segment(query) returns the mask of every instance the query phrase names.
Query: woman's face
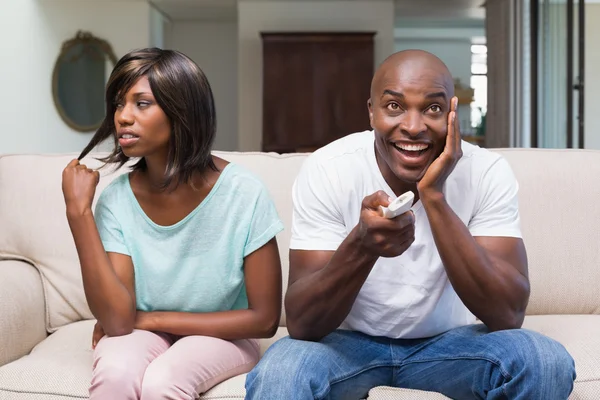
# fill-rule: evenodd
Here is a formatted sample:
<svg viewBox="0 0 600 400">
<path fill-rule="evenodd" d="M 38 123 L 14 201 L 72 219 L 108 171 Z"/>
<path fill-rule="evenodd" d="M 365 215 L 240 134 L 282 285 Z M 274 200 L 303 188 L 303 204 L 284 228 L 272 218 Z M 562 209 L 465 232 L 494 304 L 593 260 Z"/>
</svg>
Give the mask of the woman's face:
<svg viewBox="0 0 600 400">
<path fill-rule="evenodd" d="M 171 125 L 167 116 L 157 102 L 153 94 L 147 77 L 143 76 L 131 87 L 117 103 L 114 118 L 114 122 L 118 141 L 123 153 L 128 157 L 146 157 L 156 154 L 168 154 L 171 131 Z"/>
</svg>

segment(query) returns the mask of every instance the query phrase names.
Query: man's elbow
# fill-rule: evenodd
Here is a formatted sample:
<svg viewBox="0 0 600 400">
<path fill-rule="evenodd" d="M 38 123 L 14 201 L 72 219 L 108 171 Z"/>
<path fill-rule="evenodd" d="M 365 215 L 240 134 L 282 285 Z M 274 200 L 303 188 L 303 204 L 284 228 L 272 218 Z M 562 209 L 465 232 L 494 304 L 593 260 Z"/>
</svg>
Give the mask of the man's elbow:
<svg viewBox="0 0 600 400">
<path fill-rule="evenodd" d="M 287 326 L 289 337 L 296 340 L 311 341 L 318 342 L 325 336 L 315 331 L 315 329 L 308 326 L 292 319 L 287 319 Z"/>
<path fill-rule="evenodd" d="M 524 321 L 525 313 L 523 309 L 523 311 L 517 310 L 510 310 L 497 317 L 485 324 L 491 332 L 504 330 L 519 329 L 522 327 Z"/>
</svg>

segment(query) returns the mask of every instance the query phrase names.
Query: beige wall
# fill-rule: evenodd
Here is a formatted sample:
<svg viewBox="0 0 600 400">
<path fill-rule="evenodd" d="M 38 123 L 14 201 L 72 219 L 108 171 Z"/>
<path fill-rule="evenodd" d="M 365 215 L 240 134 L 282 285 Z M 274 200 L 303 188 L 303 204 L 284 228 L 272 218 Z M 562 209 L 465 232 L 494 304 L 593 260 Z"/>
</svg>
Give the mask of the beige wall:
<svg viewBox="0 0 600 400">
<path fill-rule="evenodd" d="M 219 22 L 195 21 L 175 21 L 165 29 L 165 44 L 166 48 L 179 50 L 194 60 L 204 72 L 209 80 L 215 100 L 217 115 L 217 133 L 213 149 L 226 151 L 238 149 L 238 83 L 237 43 L 238 37 L 236 21 Z"/>
<path fill-rule="evenodd" d="M 238 89 L 239 97 L 238 101 L 239 151 L 257 151 L 261 149 L 262 131 L 262 56 L 260 31 L 299 31 L 308 30 L 331 31 L 377 31 L 375 38 L 375 57 L 377 64 L 394 51 L 394 8 L 392 0 L 336 1 L 297 1 L 273 2 L 248 0 L 238 4 Z"/>
</svg>

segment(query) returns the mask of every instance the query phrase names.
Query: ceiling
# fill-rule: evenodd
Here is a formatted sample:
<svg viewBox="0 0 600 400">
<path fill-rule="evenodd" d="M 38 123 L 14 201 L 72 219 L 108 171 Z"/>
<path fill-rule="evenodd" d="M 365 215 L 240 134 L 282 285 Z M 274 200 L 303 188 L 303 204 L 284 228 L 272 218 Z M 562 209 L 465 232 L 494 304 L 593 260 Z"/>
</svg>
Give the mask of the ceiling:
<svg viewBox="0 0 600 400">
<path fill-rule="evenodd" d="M 422 26 L 426 24 L 449 26 L 464 26 L 482 24 L 485 17 L 485 12 L 483 6 L 484 0 L 395 0 L 395 13 L 397 22 L 404 26 L 415 24 Z M 235 20 L 237 13 L 237 3 L 244 0 L 149 0 L 154 6 L 172 20 Z M 274 1 L 292 1 L 290 0 L 270 0 Z M 316 1 L 326 1 L 324 0 L 312 0 Z"/>
</svg>

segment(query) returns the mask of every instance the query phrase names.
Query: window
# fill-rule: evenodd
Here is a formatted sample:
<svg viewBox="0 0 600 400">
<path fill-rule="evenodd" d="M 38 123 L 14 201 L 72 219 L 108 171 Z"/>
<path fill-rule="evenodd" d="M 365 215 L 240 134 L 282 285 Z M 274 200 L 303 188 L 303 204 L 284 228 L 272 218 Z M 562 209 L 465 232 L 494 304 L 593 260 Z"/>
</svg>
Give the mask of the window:
<svg viewBox="0 0 600 400">
<path fill-rule="evenodd" d="M 471 124 L 474 129 L 481 125 L 482 119 L 485 115 L 487 111 L 487 47 L 485 43 L 485 38 L 473 38 L 471 48 L 471 72 L 470 85 L 474 90 L 474 100 L 471 104 Z"/>
</svg>

